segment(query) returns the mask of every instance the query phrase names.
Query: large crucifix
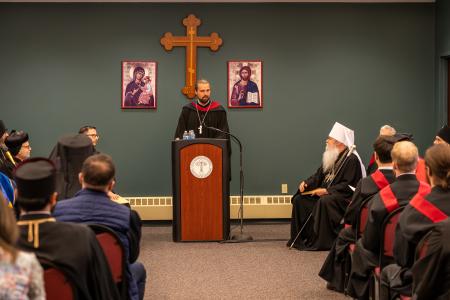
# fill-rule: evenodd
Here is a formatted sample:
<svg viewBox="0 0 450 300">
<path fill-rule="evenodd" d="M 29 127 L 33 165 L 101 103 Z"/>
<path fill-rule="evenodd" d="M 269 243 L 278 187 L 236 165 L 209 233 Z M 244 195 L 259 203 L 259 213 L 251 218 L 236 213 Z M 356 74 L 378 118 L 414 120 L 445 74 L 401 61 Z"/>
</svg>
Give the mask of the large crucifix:
<svg viewBox="0 0 450 300">
<path fill-rule="evenodd" d="M 164 48 L 168 51 L 172 50 L 176 46 L 186 47 L 186 74 L 185 85 L 182 90 L 183 94 L 190 99 L 194 98 L 195 94 L 195 86 L 197 74 L 197 47 L 208 47 L 213 51 L 217 51 L 222 44 L 222 40 L 216 32 L 212 32 L 210 36 L 197 36 L 197 28 L 201 23 L 200 19 L 196 18 L 192 13 L 187 18 L 183 19 L 183 25 L 186 26 L 186 36 L 173 36 L 171 32 L 166 32 L 160 41 Z"/>
</svg>

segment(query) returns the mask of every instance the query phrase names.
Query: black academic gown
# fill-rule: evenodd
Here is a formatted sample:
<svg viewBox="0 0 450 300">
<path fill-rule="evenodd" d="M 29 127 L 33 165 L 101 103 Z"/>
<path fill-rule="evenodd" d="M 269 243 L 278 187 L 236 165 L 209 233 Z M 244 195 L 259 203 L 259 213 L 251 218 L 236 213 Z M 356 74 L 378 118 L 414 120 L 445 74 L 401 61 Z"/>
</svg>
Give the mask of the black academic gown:
<svg viewBox="0 0 450 300">
<path fill-rule="evenodd" d="M 288 242 L 289 246 L 294 239 L 311 214 L 311 219 L 307 222 L 301 235 L 297 240 L 294 246 L 295 248 L 307 250 L 330 250 L 336 237 L 342 227 L 342 220 L 345 210 L 351 199 L 353 192 L 348 186 L 356 186 L 362 176 L 360 163 L 358 158 L 355 154 L 351 154 L 347 159 L 330 186 L 326 179 L 327 173 L 320 167 L 315 174 L 304 181 L 307 185 L 307 191 L 319 188 L 327 188 L 328 194 L 321 197 L 308 195 L 301 195 L 299 191 L 293 196 L 292 200 L 291 238 Z M 347 151 L 342 151 L 337 160 L 338 161 L 346 155 Z"/>
<path fill-rule="evenodd" d="M 356 242 L 359 213 L 362 203 L 375 194 L 386 185 L 394 182 L 395 178 L 394 173 L 392 169 L 383 169 L 378 170 L 384 178 L 385 180 L 378 181 L 376 183 L 373 175 L 363 178 L 359 181 L 351 201 L 344 214 L 344 223 L 349 225 L 340 231 L 319 273 L 320 277 L 326 280 L 333 289 L 339 292 L 344 292 L 346 274 L 349 270 L 349 266 L 351 265 L 351 260 L 347 249 L 350 244 Z"/>
<path fill-rule="evenodd" d="M 406 207 L 401 216 L 397 227 L 394 246 L 394 254 L 395 264 L 390 265 L 382 271 L 381 282 L 381 292 L 386 299 L 393 299 L 399 294 L 411 295 L 411 291 L 412 275 L 411 270 L 414 260 L 415 250 L 419 242 L 425 234 L 434 228 L 436 224 L 447 219 L 450 214 L 450 190 L 446 190 L 440 187 L 434 186 L 428 195 L 424 197 L 425 203 L 421 205 L 415 201 Z M 432 216 L 423 213 L 430 210 L 430 206 L 433 211 Z"/>
<path fill-rule="evenodd" d="M 13 172 L 14 166 L 11 161 L 7 158 L 6 154 L 6 150 L 1 147 L 0 148 L 0 172 L 1 172 L 7 176 L 8 178 L 13 179 Z"/>
<path fill-rule="evenodd" d="M 174 138 L 178 138 L 182 139 L 184 131 L 194 130 L 196 138 L 211 138 L 226 139 L 230 138 L 226 134 L 215 131 L 211 129 L 205 128 L 205 125 L 216 128 L 229 133 L 229 129 L 226 112 L 222 105 L 215 101 L 211 101 L 210 104 L 205 107 L 200 106 L 196 102 L 192 102 L 184 106 L 180 115 Z M 200 123 L 199 119 L 204 122 L 201 135 L 199 131 Z"/>
<path fill-rule="evenodd" d="M 362 238 L 357 241 L 355 250 L 352 256 L 352 264 L 347 291 L 349 295 L 357 298 L 368 299 L 370 277 L 372 271 L 379 263 L 382 228 L 383 223 L 388 214 L 397 208 L 407 205 L 412 198 L 416 195 L 419 189 L 419 182 L 414 174 L 405 174 L 400 176 L 390 186 L 383 189 L 390 188 L 397 201 L 396 206 L 389 206 L 383 201 L 380 192 L 374 195 L 369 208 L 367 224 Z M 430 190 L 426 183 L 426 194 Z"/>
<path fill-rule="evenodd" d="M 38 242 L 33 235 L 33 240 L 29 243 L 29 225 L 24 223 L 47 220 L 51 216 L 46 214 L 38 214 L 36 215 L 25 215 L 21 217 L 19 221 L 20 237 L 18 243 L 19 248 L 25 251 L 34 252 L 39 260 L 49 261 L 54 265 L 62 270 L 65 275 L 75 284 L 75 299 L 86 300 L 102 299 L 106 300 L 113 299 L 120 299 L 118 292 L 110 271 L 108 263 L 98 242 L 93 231 L 84 225 L 49 221 L 44 222 L 38 225 Z"/>
<path fill-rule="evenodd" d="M 427 239 L 425 255 L 413 264 L 412 271 L 414 285 L 413 294 L 415 300 L 425 300 L 434 299 L 439 300 L 450 299 L 450 242 L 450 221 L 448 220 L 438 223 L 432 233 Z"/>
</svg>

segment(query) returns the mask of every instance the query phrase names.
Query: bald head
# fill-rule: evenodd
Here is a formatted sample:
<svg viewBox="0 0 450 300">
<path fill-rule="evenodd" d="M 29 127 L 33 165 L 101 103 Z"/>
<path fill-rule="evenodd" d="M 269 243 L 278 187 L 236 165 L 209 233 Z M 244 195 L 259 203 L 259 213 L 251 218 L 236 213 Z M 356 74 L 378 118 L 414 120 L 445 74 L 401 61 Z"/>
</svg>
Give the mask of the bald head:
<svg viewBox="0 0 450 300">
<path fill-rule="evenodd" d="M 418 159 L 418 150 L 416 146 L 412 142 L 408 141 L 402 141 L 395 144 L 392 150 L 391 154 L 394 165 L 394 169 L 396 169 L 400 174 L 404 173 L 413 172 L 416 170 Z"/>
</svg>

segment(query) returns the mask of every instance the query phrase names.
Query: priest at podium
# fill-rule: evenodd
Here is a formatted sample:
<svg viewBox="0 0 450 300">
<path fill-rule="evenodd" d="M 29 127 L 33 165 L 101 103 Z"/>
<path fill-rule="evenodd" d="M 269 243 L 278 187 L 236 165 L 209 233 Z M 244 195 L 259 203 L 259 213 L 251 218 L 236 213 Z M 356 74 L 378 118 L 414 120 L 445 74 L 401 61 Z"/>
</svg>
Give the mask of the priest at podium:
<svg viewBox="0 0 450 300">
<path fill-rule="evenodd" d="M 197 138 L 214 138 L 229 139 L 228 135 L 219 131 L 229 132 L 229 129 L 226 112 L 223 106 L 218 102 L 210 99 L 211 90 L 210 88 L 210 84 L 207 80 L 201 79 L 197 81 L 195 88 L 195 92 L 197 99 L 190 103 L 184 106 L 180 115 L 174 138 L 177 139 L 182 139 L 184 131 L 188 131 L 193 130 Z M 219 129 L 220 131 L 215 130 L 205 127 L 213 127 Z"/>
</svg>

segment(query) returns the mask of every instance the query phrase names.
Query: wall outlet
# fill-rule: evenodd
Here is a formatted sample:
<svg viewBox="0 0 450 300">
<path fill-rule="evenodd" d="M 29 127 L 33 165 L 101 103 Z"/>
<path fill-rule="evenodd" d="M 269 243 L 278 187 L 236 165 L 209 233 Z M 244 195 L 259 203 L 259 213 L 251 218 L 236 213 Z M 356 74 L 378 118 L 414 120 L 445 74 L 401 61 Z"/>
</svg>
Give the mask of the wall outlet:
<svg viewBox="0 0 450 300">
<path fill-rule="evenodd" d="M 281 193 L 283 194 L 287 194 L 288 192 L 288 184 L 281 184 Z"/>
</svg>

